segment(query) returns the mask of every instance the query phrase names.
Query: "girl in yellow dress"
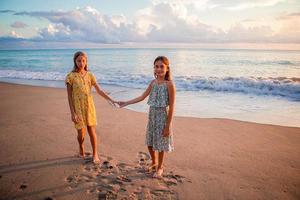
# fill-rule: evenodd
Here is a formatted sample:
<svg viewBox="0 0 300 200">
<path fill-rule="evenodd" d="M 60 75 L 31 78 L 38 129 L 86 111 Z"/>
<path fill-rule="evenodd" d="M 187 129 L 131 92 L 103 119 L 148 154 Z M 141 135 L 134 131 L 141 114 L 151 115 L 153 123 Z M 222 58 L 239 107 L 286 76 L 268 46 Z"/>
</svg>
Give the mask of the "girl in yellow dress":
<svg viewBox="0 0 300 200">
<path fill-rule="evenodd" d="M 77 137 L 79 145 L 79 156 L 83 158 L 85 154 L 84 150 L 84 146 L 83 142 L 85 137 L 86 129 L 87 128 L 89 134 L 92 147 L 93 151 L 93 163 L 100 163 L 97 151 L 97 138 L 95 130 L 95 126 L 97 125 L 96 114 L 93 98 L 91 91 L 92 85 L 96 89 L 97 93 L 114 105 L 115 101 L 107 94 L 103 91 L 97 83 L 95 76 L 90 72 L 88 71 L 87 60 L 87 55 L 83 52 L 76 52 L 73 57 L 74 65 L 73 71 L 70 72 L 66 77 L 65 82 L 67 86 L 68 100 L 71 113 L 71 118 L 74 123 L 78 133 Z"/>
</svg>

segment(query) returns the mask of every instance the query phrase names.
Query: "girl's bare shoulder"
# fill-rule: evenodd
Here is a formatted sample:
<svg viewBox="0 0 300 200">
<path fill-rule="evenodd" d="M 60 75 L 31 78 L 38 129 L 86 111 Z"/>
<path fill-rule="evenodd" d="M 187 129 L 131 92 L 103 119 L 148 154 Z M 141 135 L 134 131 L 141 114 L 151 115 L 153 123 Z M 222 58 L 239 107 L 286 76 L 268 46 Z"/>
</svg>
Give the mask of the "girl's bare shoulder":
<svg viewBox="0 0 300 200">
<path fill-rule="evenodd" d="M 168 87 L 175 87 L 175 84 L 173 80 L 166 80 L 166 83 Z"/>
<path fill-rule="evenodd" d="M 155 83 L 156 79 L 155 79 L 151 80 L 151 82 L 149 84 L 149 86 L 151 86 Z"/>
</svg>

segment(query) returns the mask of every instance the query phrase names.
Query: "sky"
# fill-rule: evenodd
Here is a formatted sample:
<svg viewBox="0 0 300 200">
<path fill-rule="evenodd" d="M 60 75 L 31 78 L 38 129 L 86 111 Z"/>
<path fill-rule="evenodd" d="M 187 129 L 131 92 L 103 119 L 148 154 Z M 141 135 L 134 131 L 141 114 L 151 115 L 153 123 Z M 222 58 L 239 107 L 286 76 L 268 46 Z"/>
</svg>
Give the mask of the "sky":
<svg viewBox="0 0 300 200">
<path fill-rule="evenodd" d="M 143 0 L 54 0 L 50 1 L 26 0 L 0 0 L 0 48 L 69 47 L 78 45 L 83 46 L 139 44 L 143 45 L 176 44 L 192 45 L 199 44 L 232 46 L 236 44 L 261 45 L 267 44 L 271 46 L 275 44 L 282 46 L 300 46 L 300 0 L 254 0 L 250 1 L 242 0 Z"/>
</svg>

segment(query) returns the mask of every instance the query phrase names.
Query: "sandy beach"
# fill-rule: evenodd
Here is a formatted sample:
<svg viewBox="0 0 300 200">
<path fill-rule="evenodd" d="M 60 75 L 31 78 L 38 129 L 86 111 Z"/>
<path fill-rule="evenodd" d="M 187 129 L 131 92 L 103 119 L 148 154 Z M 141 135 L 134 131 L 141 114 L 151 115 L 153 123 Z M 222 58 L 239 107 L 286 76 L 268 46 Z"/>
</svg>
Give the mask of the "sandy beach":
<svg viewBox="0 0 300 200">
<path fill-rule="evenodd" d="M 1 132 L 0 137 L 0 199 L 103 199 L 107 198 L 150 199 L 278 199 L 300 199 L 300 128 L 296 128 L 245 122 L 235 120 L 175 117 L 173 126 L 175 143 L 175 151 L 167 155 L 165 176 L 162 180 L 154 179 L 144 169 L 149 157 L 144 141 L 147 118 L 147 114 L 124 109 L 112 108 L 105 100 L 94 94 L 94 98 L 98 121 L 97 132 L 99 153 L 103 164 L 98 166 L 92 164 L 89 157 L 85 160 L 75 157 L 78 151 L 77 134 L 72 122 L 67 100 L 67 92 L 63 89 L 27 86 L 14 84 L 0 83 L 1 108 L 0 121 Z M 86 150 L 91 152 L 89 137 L 87 133 L 85 141 Z"/>
</svg>

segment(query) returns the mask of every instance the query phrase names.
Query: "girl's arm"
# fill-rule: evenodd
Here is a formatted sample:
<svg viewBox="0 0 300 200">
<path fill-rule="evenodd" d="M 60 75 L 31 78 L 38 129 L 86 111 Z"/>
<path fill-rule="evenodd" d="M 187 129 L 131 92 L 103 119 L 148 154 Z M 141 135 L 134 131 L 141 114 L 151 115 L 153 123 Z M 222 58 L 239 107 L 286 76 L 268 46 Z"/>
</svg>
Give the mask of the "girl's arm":
<svg viewBox="0 0 300 200">
<path fill-rule="evenodd" d="M 75 113 L 73 104 L 72 99 L 72 86 L 69 84 L 67 84 L 67 88 L 68 100 L 71 113 L 72 116 L 74 113 Z"/>
<path fill-rule="evenodd" d="M 68 101 L 71 113 L 71 117 L 73 122 L 78 123 L 80 120 L 79 116 L 76 115 L 72 99 L 72 86 L 69 84 L 67 84 L 67 87 Z"/>
<path fill-rule="evenodd" d="M 120 106 L 122 107 L 132 104 L 137 103 L 144 100 L 150 93 L 154 80 L 152 81 L 151 82 L 148 87 L 141 96 L 138 97 L 125 102 L 120 102 Z"/>
<path fill-rule="evenodd" d="M 96 90 L 97 93 L 101 96 L 107 100 L 109 100 L 111 102 L 115 103 L 115 101 L 103 90 L 101 88 L 97 82 L 94 86 Z"/>
<path fill-rule="evenodd" d="M 175 84 L 171 81 L 166 85 L 168 85 L 169 101 L 169 107 L 167 120 L 164 132 L 164 136 L 169 136 L 170 132 L 170 125 L 171 127 L 174 111 L 175 97 L 176 93 Z"/>
</svg>

